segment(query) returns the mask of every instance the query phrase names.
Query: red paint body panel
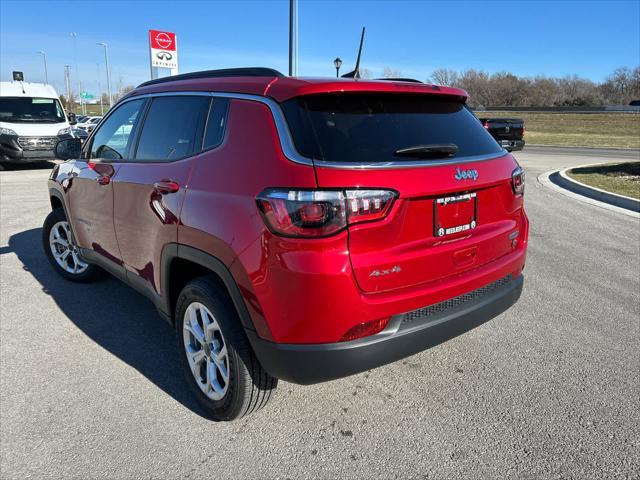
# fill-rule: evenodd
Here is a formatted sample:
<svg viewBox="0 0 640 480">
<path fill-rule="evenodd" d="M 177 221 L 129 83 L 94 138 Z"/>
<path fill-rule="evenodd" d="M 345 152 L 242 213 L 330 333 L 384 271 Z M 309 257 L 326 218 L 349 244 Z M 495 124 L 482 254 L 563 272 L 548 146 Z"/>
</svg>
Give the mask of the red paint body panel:
<svg viewBox="0 0 640 480">
<path fill-rule="evenodd" d="M 266 186 L 279 185 L 293 185 L 304 188 L 314 188 L 316 184 L 313 167 L 295 164 L 285 158 L 279 147 L 275 125 L 269 108 L 261 103 L 239 100 L 231 100 L 225 141 L 217 148 L 193 159 L 194 167 L 181 216 L 181 223 L 178 234 L 179 243 L 212 253 L 229 268 L 239 253 L 247 252 L 247 257 L 254 260 L 250 263 L 260 265 L 262 257 L 268 258 L 269 253 L 263 237 L 268 231 L 258 211 L 255 198 Z M 256 330 L 268 339 L 271 331 L 266 324 L 260 301 L 254 301 L 253 287 L 245 281 L 253 274 L 253 267 L 247 267 L 244 274 L 234 275 L 240 287 L 252 301 L 247 302 Z M 236 272 L 241 265 L 235 265 Z"/>
<path fill-rule="evenodd" d="M 98 180 L 104 176 L 113 177 L 117 171 L 117 166 L 106 164 L 88 164 L 81 161 L 70 163 L 62 167 L 61 175 L 66 177 L 66 204 L 71 226 L 79 246 L 90 249 L 116 263 L 121 264 L 121 257 L 113 226 L 113 185 L 109 182 L 102 185 Z"/>
<path fill-rule="evenodd" d="M 367 223 L 350 227 L 349 248 L 355 275 L 363 291 L 374 293 L 428 283 L 456 274 L 465 269 L 477 268 L 512 251 L 510 234 L 522 226 L 522 197 L 515 197 L 511 189 L 511 173 L 518 165 L 509 154 L 501 158 L 471 163 L 404 169 L 358 171 L 326 168 L 316 168 L 319 186 L 324 188 L 355 185 L 361 188 L 389 188 L 398 191 L 400 195 L 387 218 L 380 222 Z M 477 228 L 439 238 L 434 236 L 434 202 L 437 198 L 468 192 L 476 192 L 478 209 Z M 454 176 L 457 168 L 464 169 L 472 168 L 478 171 L 478 179 L 457 181 Z M 477 252 L 469 262 L 459 262 L 459 252 L 472 246 L 477 247 Z M 400 267 L 397 273 L 381 276 L 370 276 L 374 270 L 385 270 Z"/>
<path fill-rule="evenodd" d="M 128 274 L 132 273 L 144 279 L 156 294 L 161 294 L 160 270 L 162 250 L 166 244 L 178 242 L 178 227 L 180 212 L 184 200 L 185 190 L 195 158 L 190 158 L 169 163 L 121 163 L 112 181 L 114 192 L 113 220 L 123 262 Z M 176 182 L 180 187 L 177 192 L 167 193 L 155 188 L 154 182 L 169 181 Z"/>
</svg>

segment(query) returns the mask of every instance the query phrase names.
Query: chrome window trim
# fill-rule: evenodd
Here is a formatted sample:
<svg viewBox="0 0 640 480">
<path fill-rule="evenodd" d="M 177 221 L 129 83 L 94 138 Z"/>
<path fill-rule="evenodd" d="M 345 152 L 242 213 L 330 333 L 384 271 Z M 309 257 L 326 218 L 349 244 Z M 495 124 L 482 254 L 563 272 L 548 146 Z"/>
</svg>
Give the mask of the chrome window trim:
<svg viewBox="0 0 640 480">
<path fill-rule="evenodd" d="M 336 169 L 363 170 L 377 170 L 411 168 L 438 166 L 492 160 L 508 154 L 507 150 L 503 148 L 498 152 L 482 155 L 459 157 L 437 160 L 425 160 L 367 163 L 329 162 L 321 160 L 315 160 L 301 155 L 297 150 L 283 112 L 279 104 L 273 99 L 259 95 L 229 92 L 188 91 L 162 92 L 134 95 L 122 100 L 116 105 L 136 99 L 164 96 L 178 96 L 182 95 L 191 96 L 197 95 L 254 101 L 264 104 L 269 107 L 275 123 L 283 153 L 289 160 L 295 163 L 311 166 Z M 98 129 L 99 124 L 94 130 Z"/>
</svg>

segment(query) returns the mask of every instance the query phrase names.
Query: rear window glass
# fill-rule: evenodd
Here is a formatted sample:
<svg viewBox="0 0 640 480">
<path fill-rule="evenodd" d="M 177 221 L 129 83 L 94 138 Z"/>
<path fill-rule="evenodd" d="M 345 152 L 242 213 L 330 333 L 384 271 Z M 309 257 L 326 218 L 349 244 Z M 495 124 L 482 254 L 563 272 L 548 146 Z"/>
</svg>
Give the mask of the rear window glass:
<svg viewBox="0 0 640 480">
<path fill-rule="evenodd" d="M 499 153 L 503 150 L 485 130 L 477 118 L 461 103 L 423 95 L 351 93 L 347 94 L 338 93 L 299 97 L 285 102 L 282 106 L 298 152 L 307 157 L 332 162 L 375 163 L 380 162 L 421 160 L 394 154 L 397 150 L 421 145 L 444 144 L 455 144 L 458 148 L 455 157 L 463 157 Z"/>
</svg>

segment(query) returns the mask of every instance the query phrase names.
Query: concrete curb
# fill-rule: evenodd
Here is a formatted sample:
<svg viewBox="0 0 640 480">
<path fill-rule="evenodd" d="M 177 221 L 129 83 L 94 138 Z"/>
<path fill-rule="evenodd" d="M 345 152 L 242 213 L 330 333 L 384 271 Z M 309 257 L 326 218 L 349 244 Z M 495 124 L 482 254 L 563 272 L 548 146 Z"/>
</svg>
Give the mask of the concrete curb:
<svg viewBox="0 0 640 480">
<path fill-rule="evenodd" d="M 556 191 L 561 194 L 577 200 L 586 203 L 611 211 L 635 218 L 640 218 L 640 203 L 634 199 L 629 199 L 635 201 L 635 210 L 625 208 L 603 201 L 601 193 L 616 197 L 629 198 L 621 196 L 590 187 L 575 181 L 568 178 L 565 172 L 571 168 L 561 170 L 552 170 L 539 175 L 537 178 L 540 184 L 551 189 Z M 602 163 L 596 163 L 573 168 L 577 168 L 598 165 Z"/>
</svg>

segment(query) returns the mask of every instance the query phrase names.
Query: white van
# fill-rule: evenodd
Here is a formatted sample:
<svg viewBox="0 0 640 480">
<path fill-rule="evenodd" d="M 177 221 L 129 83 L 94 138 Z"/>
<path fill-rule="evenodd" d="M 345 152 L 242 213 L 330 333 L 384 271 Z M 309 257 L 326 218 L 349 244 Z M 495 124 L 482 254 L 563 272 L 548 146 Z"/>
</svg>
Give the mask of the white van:
<svg viewBox="0 0 640 480">
<path fill-rule="evenodd" d="M 53 151 L 58 140 L 74 137 L 69 122 L 59 99 L 58 95 L 53 86 L 41 83 L 33 83 L 17 81 L 10 82 L 0 82 L 0 163 L 19 163 L 54 159 Z"/>
</svg>

